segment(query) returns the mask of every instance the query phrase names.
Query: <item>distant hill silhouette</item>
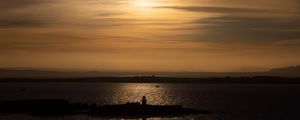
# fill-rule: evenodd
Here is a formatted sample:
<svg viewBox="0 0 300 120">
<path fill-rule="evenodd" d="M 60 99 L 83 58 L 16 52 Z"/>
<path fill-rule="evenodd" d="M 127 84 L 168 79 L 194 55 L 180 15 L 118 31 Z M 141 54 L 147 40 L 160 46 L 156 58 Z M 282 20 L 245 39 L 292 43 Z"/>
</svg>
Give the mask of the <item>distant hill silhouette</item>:
<svg viewBox="0 0 300 120">
<path fill-rule="evenodd" d="M 296 66 L 292 66 L 288 67 L 278 68 L 270 70 L 270 72 L 281 73 L 300 73 L 300 65 Z"/>
<path fill-rule="evenodd" d="M 285 67 L 273 69 L 267 72 L 269 75 L 276 76 L 291 77 L 300 77 L 300 65 L 296 66 Z"/>
</svg>

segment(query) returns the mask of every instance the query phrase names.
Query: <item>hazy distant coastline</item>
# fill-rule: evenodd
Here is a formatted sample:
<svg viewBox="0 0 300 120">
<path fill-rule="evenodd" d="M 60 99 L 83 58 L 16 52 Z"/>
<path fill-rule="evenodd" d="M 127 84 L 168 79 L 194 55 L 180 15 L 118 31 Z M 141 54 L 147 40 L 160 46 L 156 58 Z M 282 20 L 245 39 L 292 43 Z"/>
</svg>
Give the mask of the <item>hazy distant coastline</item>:
<svg viewBox="0 0 300 120">
<path fill-rule="evenodd" d="M 300 84 L 300 66 L 296 66 L 292 67 L 289 67 L 273 69 L 269 71 L 263 72 L 226 72 L 222 73 L 206 72 L 100 72 L 96 71 L 84 72 L 62 71 L 57 70 L 21 69 L 0 69 L 0 82 L 100 82 L 123 83 L 205 83 L 209 84 L 222 83 L 247 84 Z"/>
<path fill-rule="evenodd" d="M 296 78 L 276 77 L 267 76 L 245 77 L 228 77 L 200 78 L 187 78 L 165 77 L 143 76 L 139 76 L 141 77 L 106 77 L 84 78 L 47 78 L 43 79 L 35 78 L 2 78 L 1 77 L 0 82 L 5 83 L 13 83 L 17 82 L 20 83 L 24 82 L 51 83 L 59 83 L 63 82 L 68 83 L 74 82 L 91 83 L 101 82 L 104 83 L 193 83 L 214 84 L 300 84 L 300 78 Z"/>
<path fill-rule="evenodd" d="M 122 77 L 143 76 L 151 76 L 153 75 L 161 77 L 169 77 L 190 78 L 201 78 L 222 77 L 245 77 L 264 76 L 285 77 L 289 77 L 296 78 L 300 77 L 300 66 L 291 66 L 293 67 L 288 67 L 272 69 L 268 71 L 262 72 L 118 72 L 96 71 L 73 71 L 69 70 L 49 69 L 45 69 L 23 68 L 0 68 L 0 78 L 41 78 L 39 79 L 46 78 L 68 78 L 97 77 Z"/>
</svg>

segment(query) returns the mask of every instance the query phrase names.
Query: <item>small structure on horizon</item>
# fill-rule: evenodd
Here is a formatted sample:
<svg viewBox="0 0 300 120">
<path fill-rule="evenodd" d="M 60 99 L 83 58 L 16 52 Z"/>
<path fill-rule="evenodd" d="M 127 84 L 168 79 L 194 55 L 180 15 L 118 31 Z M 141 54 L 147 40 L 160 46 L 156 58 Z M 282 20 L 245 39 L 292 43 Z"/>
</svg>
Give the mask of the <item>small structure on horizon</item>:
<svg viewBox="0 0 300 120">
<path fill-rule="evenodd" d="M 143 96 L 142 99 L 142 105 L 147 105 L 147 103 L 146 96 Z"/>
</svg>

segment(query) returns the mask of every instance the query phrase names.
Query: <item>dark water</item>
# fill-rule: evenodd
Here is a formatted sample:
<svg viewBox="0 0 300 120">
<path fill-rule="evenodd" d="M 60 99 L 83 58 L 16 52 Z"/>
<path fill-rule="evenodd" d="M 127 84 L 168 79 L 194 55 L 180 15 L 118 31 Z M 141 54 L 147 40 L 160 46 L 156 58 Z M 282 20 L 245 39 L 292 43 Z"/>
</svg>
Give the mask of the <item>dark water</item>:
<svg viewBox="0 0 300 120">
<path fill-rule="evenodd" d="M 139 101 L 143 95 L 147 96 L 149 104 L 158 104 L 162 105 L 167 104 L 179 104 L 185 107 L 208 110 L 214 112 L 213 114 L 205 115 L 196 115 L 174 118 L 147 118 L 150 120 L 164 120 L 170 119 L 179 120 L 183 119 L 218 120 L 300 120 L 300 99 L 300 85 L 250 85 L 228 84 L 158 84 L 128 83 L 55 83 L 0 83 L 0 100 L 38 99 L 59 98 L 70 100 L 72 102 L 107 104 L 114 104 L 125 103 L 129 101 Z M 104 118 L 98 118 L 82 115 L 54 117 L 38 117 L 26 115 L 10 115 L 0 114 L 0 120 L 101 120 Z"/>
</svg>

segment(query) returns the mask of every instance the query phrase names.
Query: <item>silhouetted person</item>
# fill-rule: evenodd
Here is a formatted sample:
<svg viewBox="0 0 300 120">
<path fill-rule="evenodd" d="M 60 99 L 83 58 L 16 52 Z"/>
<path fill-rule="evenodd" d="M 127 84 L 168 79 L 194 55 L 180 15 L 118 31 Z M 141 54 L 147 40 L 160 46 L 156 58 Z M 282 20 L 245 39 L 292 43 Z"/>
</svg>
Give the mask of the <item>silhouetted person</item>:
<svg viewBox="0 0 300 120">
<path fill-rule="evenodd" d="M 147 105 L 147 101 L 145 96 L 143 96 L 142 99 L 142 105 Z"/>
</svg>

